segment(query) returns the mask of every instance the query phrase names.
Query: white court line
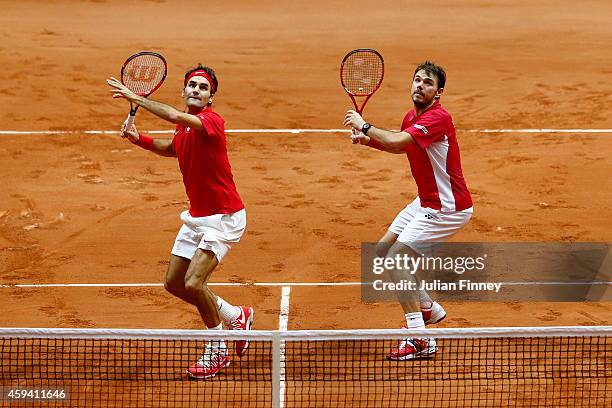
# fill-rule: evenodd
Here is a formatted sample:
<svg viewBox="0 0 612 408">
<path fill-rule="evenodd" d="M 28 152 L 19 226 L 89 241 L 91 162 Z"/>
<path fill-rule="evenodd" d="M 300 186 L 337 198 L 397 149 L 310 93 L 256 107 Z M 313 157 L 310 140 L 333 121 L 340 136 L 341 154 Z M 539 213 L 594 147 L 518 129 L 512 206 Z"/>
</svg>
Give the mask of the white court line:
<svg viewBox="0 0 612 408">
<path fill-rule="evenodd" d="M 283 332 L 287 331 L 288 325 L 289 308 L 290 302 L 290 298 L 291 286 L 283 286 L 282 291 L 280 308 L 279 321 L 279 331 Z"/>
<path fill-rule="evenodd" d="M 467 129 L 463 130 L 461 129 L 457 129 L 458 131 L 462 131 L 474 133 L 612 133 L 612 129 Z"/>
<path fill-rule="evenodd" d="M 72 134 L 105 135 L 118 135 L 120 131 L 112 130 L 65 130 L 21 131 L 6 130 L 4 131 L 0 131 L 0 135 L 68 135 Z M 349 133 L 349 129 L 226 129 L 226 133 L 267 133 L 272 134 L 277 133 L 284 134 L 291 133 L 295 134 L 306 133 Z M 175 130 L 148 130 L 144 133 L 153 134 L 173 134 Z"/>
<path fill-rule="evenodd" d="M 274 287 L 283 287 L 283 294 L 286 287 L 288 291 L 289 297 L 290 287 L 305 287 L 348 286 L 358 286 L 372 284 L 364 282 L 262 282 L 248 283 L 222 282 L 214 283 L 214 282 L 207 285 L 222 287 L 242 287 L 251 286 Z M 73 287 L 163 287 L 163 283 L 60 283 L 54 283 L 50 284 L 0 284 L 0 288 L 36 288 Z M 612 285 L 612 281 L 598 281 L 584 282 L 570 281 L 566 282 L 558 281 L 552 281 L 542 282 L 538 281 L 532 282 L 513 282 L 511 281 L 507 282 L 501 281 L 502 286 L 540 285 L 538 286 L 555 285 Z"/>
<path fill-rule="evenodd" d="M 612 129 L 540 129 L 535 128 L 531 129 L 456 129 L 460 132 L 479 133 L 551 133 L 555 134 L 574 133 L 581 133 L 599 134 L 612 133 Z M 36 130 L 28 131 L 6 130 L 0 130 L 0 135 L 69 135 L 74 134 L 97 135 L 117 135 L 120 131 L 112 130 Z M 349 133 L 348 129 L 227 129 L 225 133 L 234 134 L 244 133 L 281 134 L 328 133 Z M 145 133 L 156 134 L 173 134 L 175 130 L 150 130 Z"/>
</svg>

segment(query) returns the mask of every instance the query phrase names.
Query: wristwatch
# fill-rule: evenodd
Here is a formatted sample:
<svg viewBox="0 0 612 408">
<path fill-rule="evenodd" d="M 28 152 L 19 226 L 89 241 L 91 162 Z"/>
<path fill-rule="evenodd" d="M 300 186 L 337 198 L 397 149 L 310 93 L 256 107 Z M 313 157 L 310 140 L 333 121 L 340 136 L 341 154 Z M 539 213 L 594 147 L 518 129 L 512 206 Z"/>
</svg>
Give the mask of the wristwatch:
<svg viewBox="0 0 612 408">
<path fill-rule="evenodd" d="M 372 126 L 371 124 L 366 122 L 362 127 L 361 131 L 362 131 L 363 134 L 367 136 L 367 134 L 369 130 Z"/>
</svg>

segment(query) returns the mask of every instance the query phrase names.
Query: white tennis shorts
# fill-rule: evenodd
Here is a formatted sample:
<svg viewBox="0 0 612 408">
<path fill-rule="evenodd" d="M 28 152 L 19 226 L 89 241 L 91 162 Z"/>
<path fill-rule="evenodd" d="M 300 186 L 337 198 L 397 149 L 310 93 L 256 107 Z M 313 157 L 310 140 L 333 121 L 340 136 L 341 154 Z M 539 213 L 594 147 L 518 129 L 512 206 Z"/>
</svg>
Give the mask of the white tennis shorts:
<svg viewBox="0 0 612 408">
<path fill-rule="evenodd" d="M 444 241 L 457 232 L 468 223 L 473 213 L 473 207 L 462 211 L 448 212 L 443 212 L 428 208 L 421 207 L 420 200 L 418 197 L 402 210 L 396 217 L 390 226 L 388 230 L 393 233 L 398 235 L 397 241 L 398 241 L 410 247 L 420 253 L 427 253 L 431 247 L 430 243 Z"/>
<path fill-rule="evenodd" d="M 177 235 L 171 254 L 192 260 L 198 248 L 212 251 L 215 255 L 219 263 L 231 248 L 232 244 L 239 242 L 246 228 L 246 211 L 243 209 L 231 214 L 219 214 L 203 217 L 192 217 L 187 210 L 182 212 L 180 216 L 183 224 Z"/>
</svg>

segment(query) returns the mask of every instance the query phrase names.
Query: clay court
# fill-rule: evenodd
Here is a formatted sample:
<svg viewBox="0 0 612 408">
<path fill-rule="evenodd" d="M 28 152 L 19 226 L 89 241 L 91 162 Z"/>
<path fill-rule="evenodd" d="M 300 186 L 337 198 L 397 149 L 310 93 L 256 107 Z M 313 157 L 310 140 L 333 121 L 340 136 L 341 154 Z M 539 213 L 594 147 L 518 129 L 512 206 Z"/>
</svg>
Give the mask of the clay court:
<svg viewBox="0 0 612 408">
<path fill-rule="evenodd" d="M 152 98 L 180 108 L 183 72 L 200 62 L 214 67 L 220 80 L 214 108 L 225 118 L 232 172 L 248 213 L 247 232 L 213 275 L 217 293 L 234 303 L 254 305 L 256 330 L 355 329 L 400 328 L 402 311 L 395 303 L 362 304 L 358 285 L 329 285 L 360 282 L 360 243 L 377 241 L 397 212 L 417 194 L 405 156 L 387 154 L 351 144 L 347 133 L 324 131 L 341 128 L 345 111 L 353 106 L 339 83 L 339 63 L 349 49 L 374 47 L 385 57 L 385 77 L 381 88 L 368 103 L 364 116 L 384 128 L 397 129 L 410 106 L 409 91 L 413 68 L 427 58 L 445 66 L 449 78 L 441 104 L 453 115 L 461 147 L 463 170 L 475 202 L 473 220 L 453 240 L 471 242 L 611 242 L 612 67 L 611 3 L 604 1 L 493 2 L 461 0 L 430 3 L 375 1 L 249 2 L 245 1 L 197 3 L 178 1 L 127 2 L 96 0 L 88 2 L 6 2 L 1 16 L 0 131 L 0 146 L 2 190 L 0 197 L 0 327 L 131 328 L 198 329 L 203 326 L 196 310 L 165 292 L 162 284 L 172 244 L 180 226 L 179 213 L 188 206 L 176 160 L 155 156 L 112 134 L 91 131 L 117 131 L 127 112 L 128 102 L 111 99 L 104 79 L 117 75 L 125 58 L 140 49 L 161 52 L 168 61 L 168 79 Z M 611 302 L 567 303 L 498 302 L 455 302 L 444 305 L 450 315 L 439 327 L 612 325 Z M 136 119 L 140 129 L 172 131 L 173 127 L 141 109 Z M 321 129 L 313 132 L 273 132 L 269 129 Z M 282 288 L 286 289 L 287 309 L 281 313 Z"/>
</svg>

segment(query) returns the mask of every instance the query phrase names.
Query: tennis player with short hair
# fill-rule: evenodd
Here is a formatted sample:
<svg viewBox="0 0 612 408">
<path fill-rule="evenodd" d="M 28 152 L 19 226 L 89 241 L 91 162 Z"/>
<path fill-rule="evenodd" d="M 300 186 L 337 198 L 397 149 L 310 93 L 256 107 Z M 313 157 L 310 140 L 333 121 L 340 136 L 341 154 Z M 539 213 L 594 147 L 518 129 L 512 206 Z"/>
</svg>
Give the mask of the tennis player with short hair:
<svg viewBox="0 0 612 408">
<path fill-rule="evenodd" d="M 383 151 L 407 155 L 418 190 L 418 197 L 399 213 L 379 242 L 388 257 L 406 254 L 416 256 L 427 251 L 430 243 L 444 241 L 467 224 L 473 213 L 472 200 L 463 175 L 456 132 L 451 116 L 438 102 L 445 88 L 446 74 L 443 68 L 428 61 L 415 68 L 412 82 L 411 95 L 414 108 L 405 115 L 400 131 L 388 131 L 366 122 L 356 111 L 350 110 L 345 114 L 344 126 L 350 126 L 360 132 L 351 136 L 352 142 L 362 144 Z M 446 316 L 445 310 L 424 291 L 412 291 L 408 298 L 400 299 L 408 328 L 424 328 L 426 324 L 435 324 Z M 404 360 L 431 356 L 438 350 L 434 339 L 415 339 L 409 338 L 401 342 L 399 348 L 390 352 L 386 358 L 393 360 Z M 414 277 L 404 272 L 400 278 L 414 281 Z"/>
<path fill-rule="evenodd" d="M 214 294 L 207 284 L 213 271 L 234 244 L 239 241 L 246 228 L 246 211 L 235 185 L 228 158 L 224 119 L 212 109 L 213 98 L 218 89 L 218 80 L 213 70 L 201 64 L 185 73 L 182 95 L 185 105 L 185 112 L 180 111 L 168 105 L 138 96 L 113 78 L 107 80 L 114 97 L 128 99 L 159 117 L 177 125 L 173 138 L 152 138 L 141 133 L 133 125 L 131 129 L 125 129 L 126 123 L 121 128 L 122 135 L 136 145 L 162 156 L 177 157 L 190 205 L 189 210 L 179 215 L 183 223 L 174 243 L 165 280 L 165 288 L 174 295 L 196 306 L 208 329 L 222 330 L 221 317 L 232 330 L 250 330 L 253 320 L 253 309 L 249 307 L 233 306 Z M 230 364 L 225 341 L 215 341 L 208 344 L 202 358 L 188 369 L 188 374 L 194 378 L 210 378 Z M 241 357 L 247 350 L 249 341 L 236 341 L 235 346 L 236 353 Z"/>
</svg>

